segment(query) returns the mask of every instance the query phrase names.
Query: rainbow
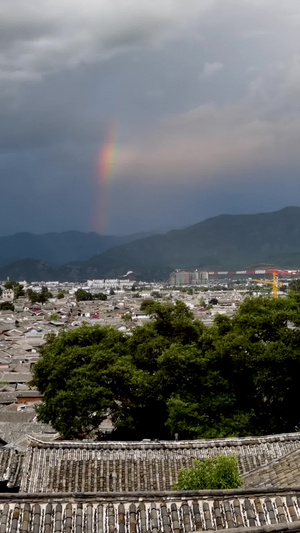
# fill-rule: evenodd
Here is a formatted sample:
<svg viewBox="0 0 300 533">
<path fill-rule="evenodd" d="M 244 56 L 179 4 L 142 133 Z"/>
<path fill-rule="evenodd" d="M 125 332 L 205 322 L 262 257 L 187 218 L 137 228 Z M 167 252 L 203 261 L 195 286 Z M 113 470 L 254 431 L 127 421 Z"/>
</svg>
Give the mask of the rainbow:
<svg viewBox="0 0 300 533">
<path fill-rule="evenodd" d="M 96 186 L 97 190 L 96 199 L 95 211 L 93 219 L 93 228 L 96 232 L 103 233 L 107 230 L 107 192 L 109 179 L 113 174 L 113 170 L 115 166 L 116 156 L 115 126 L 112 122 L 108 129 L 108 133 L 105 141 L 99 151 L 97 159 L 97 171 Z"/>
<path fill-rule="evenodd" d="M 109 128 L 107 138 L 103 146 L 100 150 L 98 160 L 98 173 L 100 178 L 100 182 L 105 184 L 108 182 L 108 178 L 112 175 L 115 161 L 115 156 L 116 152 L 115 145 L 115 127 L 113 123 Z"/>
</svg>

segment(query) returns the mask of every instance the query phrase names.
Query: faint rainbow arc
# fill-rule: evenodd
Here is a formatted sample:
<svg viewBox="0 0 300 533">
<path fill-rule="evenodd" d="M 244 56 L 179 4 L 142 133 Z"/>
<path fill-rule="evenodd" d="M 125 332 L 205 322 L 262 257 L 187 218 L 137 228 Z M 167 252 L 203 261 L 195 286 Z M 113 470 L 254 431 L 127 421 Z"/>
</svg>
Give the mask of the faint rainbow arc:
<svg viewBox="0 0 300 533">
<path fill-rule="evenodd" d="M 106 231 L 107 227 L 107 193 L 109 180 L 113 175 L 116 162 L 116 128 L 114 122 L 109 126 L 107 137 L 103 145 L 99 150 L 97 164 L 97 198 L 94 221 L 94 228 L 97 232 L 102 233 Z"/>
</svg>

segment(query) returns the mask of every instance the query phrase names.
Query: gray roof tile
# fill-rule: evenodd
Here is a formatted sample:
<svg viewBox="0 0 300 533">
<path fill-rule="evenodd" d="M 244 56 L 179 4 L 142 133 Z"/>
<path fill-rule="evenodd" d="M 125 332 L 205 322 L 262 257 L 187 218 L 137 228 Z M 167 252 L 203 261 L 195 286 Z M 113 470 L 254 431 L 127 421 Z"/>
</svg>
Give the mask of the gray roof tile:
<svg viewBox="0 0 300 533">
<path fill-rule="evenodd" d="M 43 497 L 39 495 L 9 494 L 0 496 L 1 532 L 14 531 L 38 533 L 46 531 L 50 533 L 64 532 L 74 533 L 188 533 L 196 531 L 213 531 L 227 529 L 228 533 L 244 531 L 266 533 L 274 531 L 300 531 L 299 491 L 284 492 L 277 496 L 273 493 L 256 495 L 231 491 L 203 493 L 160 493 L 152 495 L 116 494 L 109 496 L 105 494 L 60 494 Z"/>
<path fill-rule="evenodd" d="M 256 468 L 266 465 L 274 460 L 284 456 L 289 452 L 300 449 L 300 434 L 293 434 L 254 438 L 187 441 L 141 442 L 111 442 L 61 441 L 50 443 L 32 439 L 28 454 L 29 467 L 22 479 L 22 490 L 32 492 L 89 491 L 143 491 L 170 490 L 177 480 L 179 470 L 184 467 L 191 467 L 195 459 L 217 456 L 220 452 L 227 454 L 236 453 L 241 473 L 244 475 Z M 300 466 L 297 480 L 300 485 Z"/>
</svg>

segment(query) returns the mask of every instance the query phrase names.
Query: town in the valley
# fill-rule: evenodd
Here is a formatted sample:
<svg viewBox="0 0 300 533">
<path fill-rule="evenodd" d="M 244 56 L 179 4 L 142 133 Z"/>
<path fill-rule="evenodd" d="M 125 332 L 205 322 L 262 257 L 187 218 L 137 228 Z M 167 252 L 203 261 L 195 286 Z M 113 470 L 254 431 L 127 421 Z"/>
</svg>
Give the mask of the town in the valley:
<svg viewBox="0 0 300 533">
<path fill-rule="evenodd" d="M 1 282 L 0 317 L 0 459 L 1 531 L 95 532 L 114 533 L 189 533 L 193 531 L 243 528 L 259 532 L 290 528 L 300 520 L 299 502 L 300 492 L 286 488 L 298 483 L 300 463 L 300 433 L 254 437 L 185 441 L 153 441 L 146 439 L 138 442 L 82 441 L 66 441 L 49 425 L 38 421 L 35 408 L 42 400 L 42 395 L 30 385 L 32 368 L 39 359 L 39 350 L 47 341 L 47 334 L 71 330 L 84 325 L 110 326 L 129 335 L 152 318 L 141 310 L 142 301 L 153 299 L 162 302 L 184 302 L 197 318 L 210 327 L 217 315 L 234 316 L 243 301 L 249 296 L 270 295 L 275 290 L 277 296 L 284 298 L 293 275 L 286 273 L 279 283 L 270 273 L 238 274 L 178 270 L 173 272 L 167 282 L 154 283 L 138 282 L 131 278 L 88 280 L 84 283 L 38 282 L 20 282 L 21 294 L 18 298 L 10 280 Z M 215 457 L 220 453 L 236 455 L 244 486 L 236 490 L 186 493 L 171 491 L 180 470 L 185 467 L 192 467 L 194 460 Z M 28 294 L 48 294 L 44 302 L 32 301 Z M 102 425 L 101 430 L 108 435 L 112 429 L 109 417 Z"/>
<path fill-rule="evenodd" d="M 249 295 L 257 295 L 272 291 L 272 287 L 263 284 L 263 278 L 257 284 L 244 274 L 229 278 L 227 274 L 211 275 L 207 272 L 177 270 L 172 273 L 168 282 L 152 283 L 137 282 L 133 279 L 114 279 L 88 280 L 84 283 L 56 282 L 34 282 L 30 284 L 24 281 L 19 284 L 23 287 L 24 296 L 15 297 L 15 292 L 7 280 L 2 282 L 1 287 L 0 312 L 0 438 L 5 445 L 26 447 L 26 434 L 51 433 L 51 428 L 37 423 L 34 408 L 36 402 L 41 401 L 39 392 L 30 387 L 31 371 L 39 356 L 39 348 L 46 343 L 47 334 L 51 332 L 57 334 L 62 330 L 71 330 L 85 324 L 91 325 L 110 326 L 127 333 L 151 320 L 151 316 L 140 309 L 144 300 L 150 299 L 167 302 L 183 301 L 198 319 L 208 326 L 212 325 L 215 316 L 220 314 L 232 317 L 237 311 L 242 301 Z M 44 303 L 31 302 L 27 295 L 29 291 L 39 294 L 46 289 L 49 296 Z M 290 278 L 286 274 L 280 296 L 284 297 Z M 79 291 L 83 292 L 83 299 L 78 301 Z M 100 293 L 104 299 L 92 299 Z M 13 309 L 5 309 L 9 302 Z M 88 294 L 89 300 L 84 299 L 84 294 Z"/>
</svg>

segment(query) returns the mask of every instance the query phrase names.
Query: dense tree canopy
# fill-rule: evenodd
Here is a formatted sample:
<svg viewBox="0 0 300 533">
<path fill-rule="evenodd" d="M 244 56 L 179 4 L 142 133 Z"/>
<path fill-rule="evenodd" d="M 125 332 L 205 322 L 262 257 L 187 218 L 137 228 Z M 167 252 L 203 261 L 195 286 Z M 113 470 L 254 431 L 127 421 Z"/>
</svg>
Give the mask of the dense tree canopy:
<svg viewBox="0 0 300 533">
<path fill-rule="evenodd" d="M 0 304 L 0 310 L 7 311 L 14 311 L 14 306 L 12 302 L 6 301 L 1 303 Z"/>
<path fill-rule="evenodd" d="M 107 300 L 107 295 L 103 293 L 97 293 L 93 294 L 80 288 L 80 289 L 77 290 L 75 294 L 77 303 L 78 302 L 82 301 L 101 300 Z"/>
<path fill-rule="evenodd" d="M 294 279 L 289 283 L 289 287 L 288 287 L 290 292 L 293 292 L 300 293 L 300 279 Z"/>
<path fill-rule="evenodd" d="M 30 288 L 27 292 L 27 295 L 31 303 L 44 303 L 48 301 L 48 299 L 52 298 L 53 296 L 51 292 L 46 288 L 48 287 L 43 286 L 41 290 L 41 292 L 34 291 Z"/>
<path fill-rule="evenodd" d="M 56 298 L 59 299 L 63 299 L 66 293 L 64 292 L 66 291 L 60 290 L 57 294 Z"/>
<path fill-rule="evenodd" d="M 300 370 L 300 296 L 294 293 L 284 299 L 256 298 L 245 301 L 234 319 L 219 315 L 210 329 L 194 319 L 189 309 L 181 302 L 164 304 L 149 300 L 142 306 L 154 319 L 150 322 L 133 330 L 131 337 L 110 328 L 84 326 L 69 332 L 62 332 L 58 337 L 50 336 L 46 345 L 41 348 L 41 356 L 34 368 L 33 384 L 44 394 L 44 401 L 39 408 L 40 419 L 50 423 L 66 438 L 80 438 L 92 434 L 97 436 L 99 424 L 109 413 L 115 426 L 113 437 L 122 439 L 159 438 L 174 438 L 176 432 L 180 438 L 205 438 L 277 433 L 297 430 L 300 424 L 300 415 L 297 406 Z"/>
</svg>

